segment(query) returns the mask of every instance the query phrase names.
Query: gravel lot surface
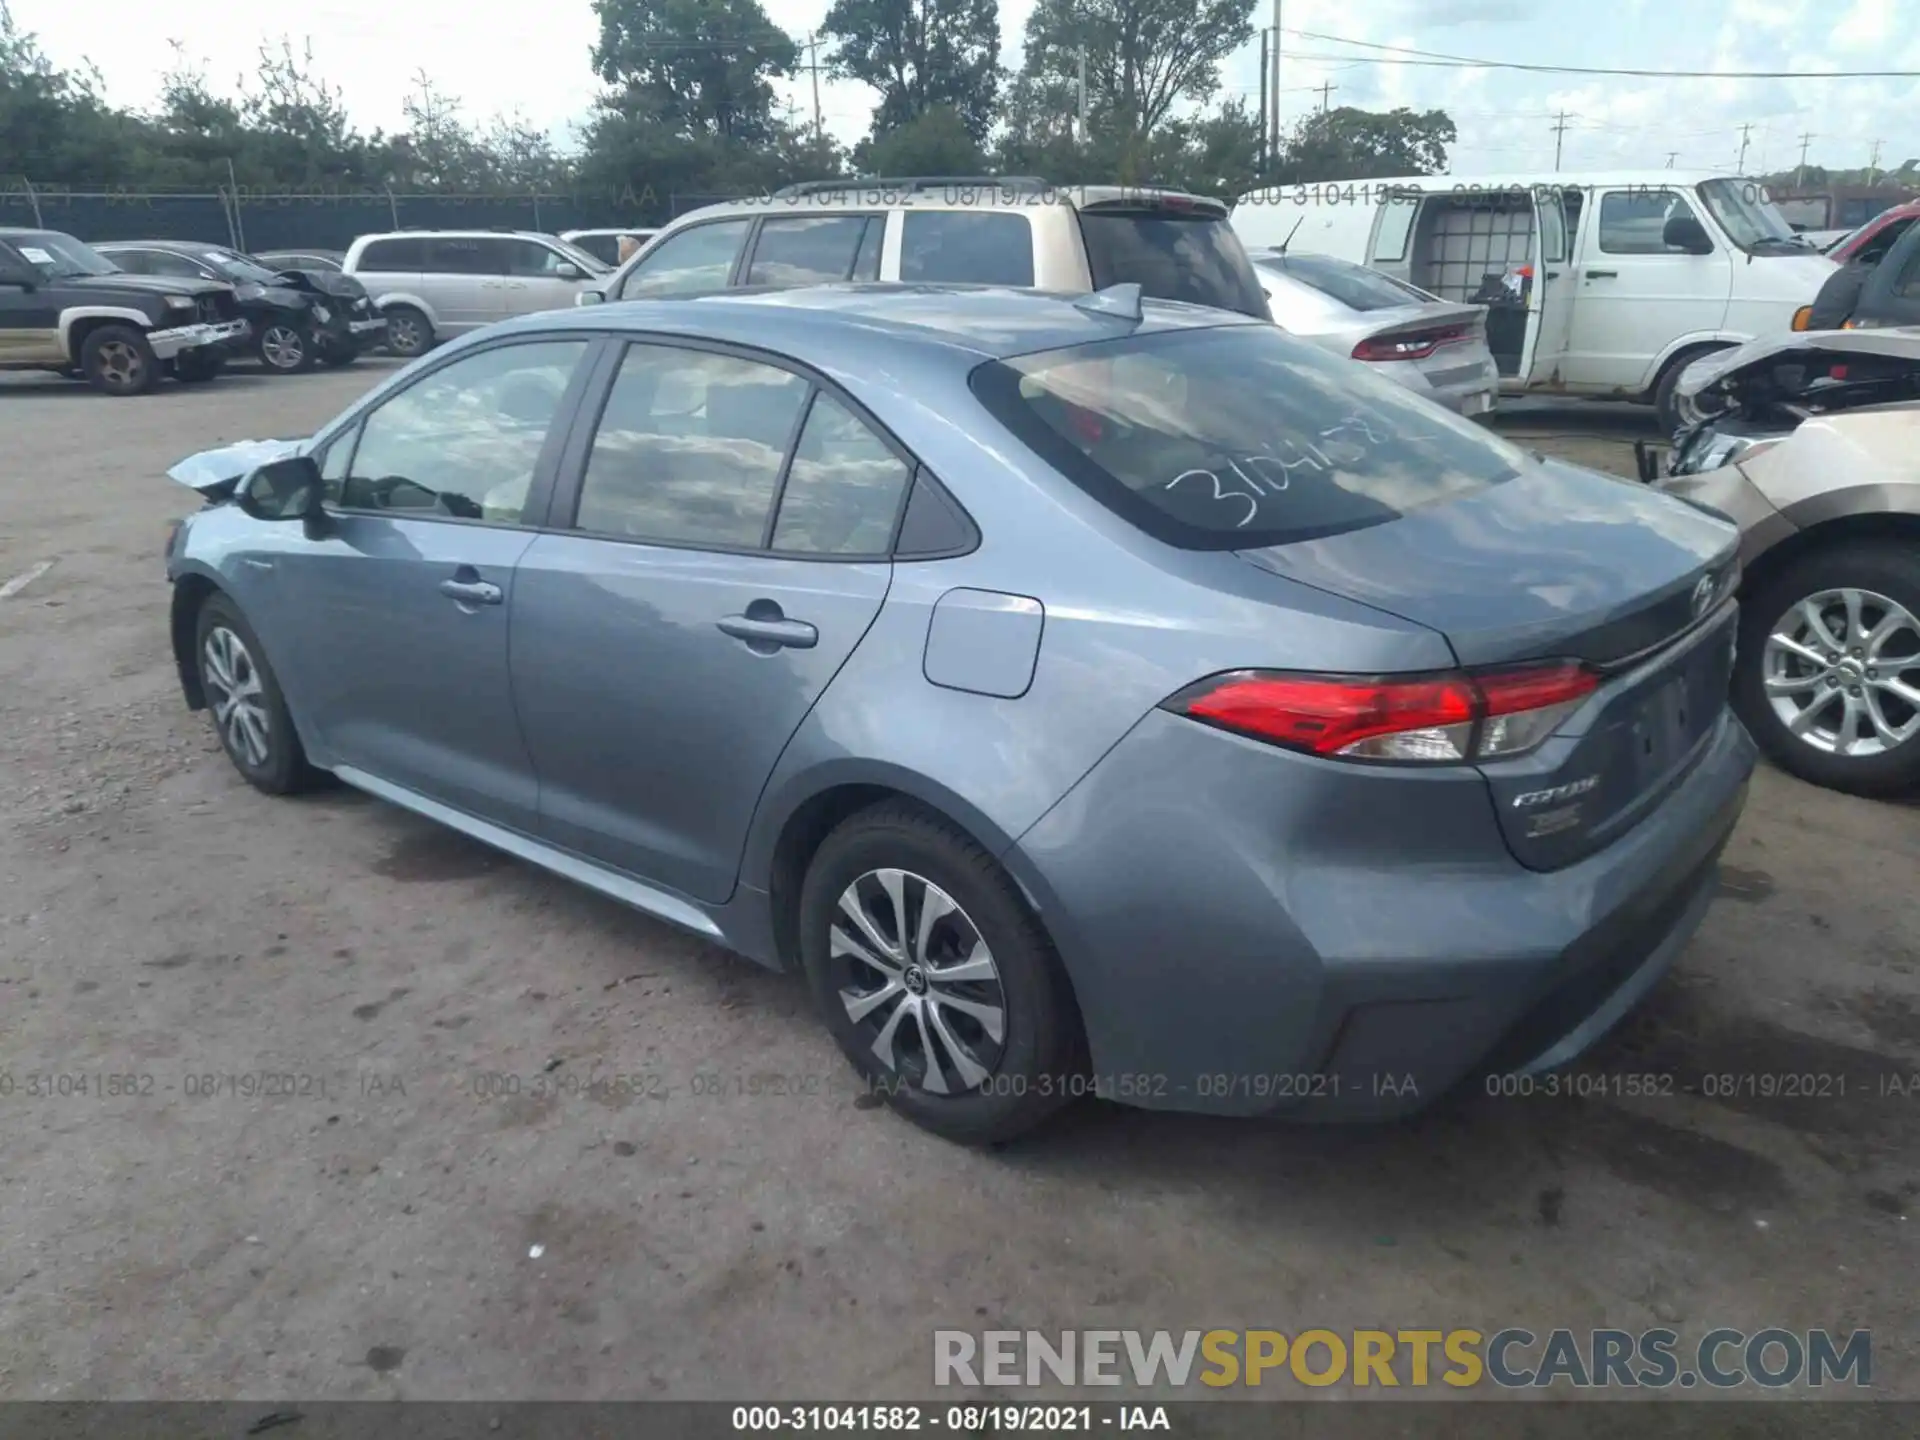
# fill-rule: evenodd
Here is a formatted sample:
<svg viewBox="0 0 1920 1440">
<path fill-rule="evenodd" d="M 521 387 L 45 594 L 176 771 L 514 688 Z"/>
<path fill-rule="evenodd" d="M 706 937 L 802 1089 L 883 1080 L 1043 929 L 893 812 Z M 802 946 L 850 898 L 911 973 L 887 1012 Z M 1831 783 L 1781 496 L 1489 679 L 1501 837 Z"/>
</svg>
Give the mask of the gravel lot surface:
<svg viewBox="0 0 1920 1440">
<path fill-rule="evenodd" d="M 1145 1114 L 1089 1102 L 1030 1140 L 993 1154 L 944 1145 L 859 1097 L 799 985 L 350 791 L 276 802 L 245 786 L 177 692 L 165 633 L 164 523 L 196 502 L 162 473 L 177 457 L 230 440 L 310 430 L 389 368 L 374 362 L 290 380 L 237 371 L 208 387 L 115 402 L 54 378 L 0 377 L 0 583 L 31 575 L 0 608 L 0 1396 L 39 1397 L 925 1397 L 935 1328 L 1444 1327 L 1873 1327 L 1876 1392 L 1916 1398 L 1917 1223 L 1920 1041 L 1920 809 L 1841 798 L 1764 771 L 1729 854 L 1720 898 L 1674 976 L 1585 1073 L 1677 1076 L 1668 1095 L 1459 1100 L 1392 1129 L 1335 1130 Z M 1628 473 L 1644 411 L 1517 406 L 1500 423 L 1544 449 Z M 1771 1076 L 1840 1077 L 1821 1097 L 1765 1093 Z M 633 1075 L 660 1098 L 589 1080 Z"/>
</svg>

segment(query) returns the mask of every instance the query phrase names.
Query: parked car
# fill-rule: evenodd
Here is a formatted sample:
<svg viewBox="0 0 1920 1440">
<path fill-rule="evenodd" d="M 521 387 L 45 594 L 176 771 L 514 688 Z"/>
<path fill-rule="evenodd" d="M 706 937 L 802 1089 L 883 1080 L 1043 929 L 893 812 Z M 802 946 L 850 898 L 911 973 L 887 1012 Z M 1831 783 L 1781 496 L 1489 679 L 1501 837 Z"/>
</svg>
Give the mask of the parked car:
<svg viewBox="0 0 1920 1440">
<path fill-rule="evenodd" d="M 1887 209 L 1845 235 L 1827 254 L 1841 264 L 1870 256 L 1881 257 L 1920 217 L 1920 199 Z"/>
<path fill-rule="evenodd" d="M 1742 526 L 1742 632 L 1733 684 L 1734 704 L 1758 742 L 1781 767 L 1816 784 L 1870 796 L 1899 795 L 1920 788 L 1920 328 L 1782 335 L 1709 357 L 1682 377 L 1683 391 L 1712 393 L 1711 417 L 1679 438 L 1663 466 L 1643 447 L 1641 478 L 1734 518 Z"/>
<path fill-rule="evenodd" d="M 1808 330 L 1863 329 L 1920 325 L 1920 225 L 1910 225 L 1898 230 L 1890 228 L 1858 251 L 1853 259 L 1823 287 L 1809 314 Z"/>
<path fill-rule="evenodd" d="M 244 338 L 249 327 L 238 311 L 231 286 L 193 279 L 153 279 L 126 274 L 97 252 L 63 231 L 0 227 L 0 370 L 48 370 L 84 378 L 97 389 L 112 395 L 135 395 L 151 390 L 165 368 L 187 382 L 212 379 L 227 345 Z"/>
<path fill-rule="evenodd" d="M 230 347 L 230 354 L 252 353 L 270 373 L 301 373 L 319 363 L 343 366 L 385 339 L 385 323 L 356 279 L 338 274 L 275 269 L 255 258 L 220 246 L 199 242 L 160 240 L 103 242 L 95 247 L 122 269 L 135 274 L 219 280 L 233 287 L 240 310 L 251 326 L 251 337 Z"/>
<path fill-rule="evenodd" d="M 408 358 L 422 354 L 439 342 L 512 316 L 572 305 L 579 290 L 609 273 L 599 260 L 553 236 L 529 232 L 451 231 L 412 231 L 359 237 L 348 250 L 343 270 L 361 281 L 387 323 L 387 345 L 394 354 Z"/>
<path fill-rule="evenodd" d="M 1484 306 L 1447 303 L 1401 280 L 1328 256 L 1296 254 L 1280 250 L 1253 252 L 1251 257 L 1276 324 L 1341 356 L 1370 363 L 1389 378 L 1462 414 L 1476 417 L 1496 409 L 1499 372 L 1486 342 Z"/>
<path fill-rule="evenodd" d="M 623 239 L 630 239 L 642 246 L 658 232 L 657 228 L 603 228 L 562 231 L 560 239 L 592 255 L 610 269 L 621 264 L 620 243 Z"/>
<path fill-rule="evenodd" d="M 1664 973 L 1713 898 L 1715 861 L 1741 809 L 1755 750 L 1727 706 L 1737 531 L 1694 505 L 1532 454 L 1266 322 L 1216 309 L 1145 301 L 1131 284 L 1080 297 L 1004 289 L 838 285 L 595 307 L 505 321 L 397 374 L 306 440 L 201 454 L 170 472 L 208 497 L 169 545 L 174 649 L 188 705 L 205 708 L 239 773 L 271 794 L 331 775 L 774 966 L 801 966 L 840 1047 L 896 1108 L 941 1134 L 978 1142 L 1016 1135 L 1077 1092 L 1160 1108 L 1374 1118 L 1420 1106 L 1481 1065 L 1532 1072 L 1578 1055 Z"/>
<path fill-rule="evenodd" d="M 1538 392 L 1653 403 L 1666 431 L 1678 427 L 1671 389 L 1681 370 L 1702 354 L 1789 329 L 1796 311 L 1810 304 L 1835 264 L 1794 235 L 1757 181 L 1703 172 L 1661 171 L 1594 174 L 1416 177 L 1272 188 L 1247 194 L 1235 207 L 1233 225 L 1249 247 L 1287 243 L 1290 253 L 1323 253 L 1372 267 L 1451 301 L 1490 300 L 1488 339 L 1508 393 Z"/>
<path fill-rule="evenodd" d="M 854 280 L 984 284 L 1083 292 L 1125 283 L 1139 283 L 1148 296 L 1215 306 L 1267 319 L 1266 299 L 1219 200 L 1176 192 L 1124 187 L 1057 187 L 1025 177 L 921 177 L 821 181 L 787 187 L 768 198 L 720 203 L 682 215 L 606 281 L 583 289 L 578 302 L 661 297 L 729 286 L 792 285 Z"/>
<path fill-rule="evenodd" d="M 342 271 L 345 254 L 343 250 L 295 250 L 255 251 L 254 258 L 264 265 L 278 269 L 331 272 Z"/>
</svg>

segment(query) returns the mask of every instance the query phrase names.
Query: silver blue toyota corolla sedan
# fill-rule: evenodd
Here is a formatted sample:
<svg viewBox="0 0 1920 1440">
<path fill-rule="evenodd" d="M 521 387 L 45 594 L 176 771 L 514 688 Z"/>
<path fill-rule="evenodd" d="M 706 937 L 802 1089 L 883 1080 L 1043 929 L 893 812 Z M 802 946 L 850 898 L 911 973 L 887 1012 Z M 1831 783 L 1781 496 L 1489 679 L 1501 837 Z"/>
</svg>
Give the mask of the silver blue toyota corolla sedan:
<svg viewBox="0 0 1920 1440">
<path fill-rule="evenodd" d="M 801 965 L 840 1047 L 897 1109 L 939 1134 L 974 1142 L 1009 1138 L 1079 1092 L 1155 1108 L 1373 1119 L 1419 1107 L 1465 1076 L 1559 1066 L 1582 1051 L 1656 983 L 1700 920 L 1755 757 L 1727 702 L 1738 535 L 1723 519 L 1656 492 L 1539 458 L 1262 322 L 1113 289 L 1088 297 L 898 286 L 841 286 L 628 304 L 532 316 L 480 331 L 403 369 L 309 439 L 209 451 L 172 472 L 208 498 L 169 544 L 173 642 L 188 705 L 207 708 L 241 775 L 276 794 L 328 774 L 775 966 Z"/>
</svg>

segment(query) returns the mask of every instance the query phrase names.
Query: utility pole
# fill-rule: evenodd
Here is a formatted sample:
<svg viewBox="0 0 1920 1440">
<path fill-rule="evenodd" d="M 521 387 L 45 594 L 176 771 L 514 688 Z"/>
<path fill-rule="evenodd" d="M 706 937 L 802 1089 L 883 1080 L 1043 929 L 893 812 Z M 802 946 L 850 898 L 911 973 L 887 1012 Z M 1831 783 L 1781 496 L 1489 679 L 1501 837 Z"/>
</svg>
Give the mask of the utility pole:
<svg viewBox="0 0 1920 1440">
<path fill-rule="evenodd" d="M 1087 50 L 1083 44 L 1078 51 L 1078 131 L 1080 144 L 1084 146 L 1089 142 L 1089 124 L 1087 70 Z"/>
<path fill-rule="evenodd" d="M 1264 179 L 1267 175 L 1267 27 L 1261 24 L 1260 31 L 1260 165 L 1254 166 L 1254 173 Z"/>
<path fill-rule="evenodd" d="M 812 97 L 814 126 L 816 141 L 816 148 L 824 154 L 824 137 L 819 85 L 818 34 L 810 34 L 807 47 L 809 52 L 810 62 L 809 67 L 812 83 Z"/>
<path fill-rule="evenodd" d="M 1667 155 L 1666 165 L 1665 168 L 1670 170 L 1673 169 L 1678 152 L 1670 151 Z"/>
<path fill-rule="evenodd" d="M 1561 110 L 1558 114 L 1556 122 L 1551 128 L 1555 135 L 1555 152 L 1554 168 L 1557 173 L 1561 169 L 1563 139 L 1564 133 L 1567 128 L 1567 118 L 1565 110 Z"/>
<path fill-rule="evenodd" d="M 1745 158 L 1749 145 L 1749 139 L 1751 127 L 1751 123 L 1743 123 L 1741 127 L 1741 140 L 1739 154 L 1735 169 L 1736 174 L 1744 174 L 1745 169 L 1744 164 Z"/>
<path fill-rule="evenodd" d="M 1804 173 L 1806 168 L 1809 148 L 1811 140 L 1816 137 L 1812 132 L 1804 132 L 1800 138 L 1801 151 L 1799 165 L 1796 175 L 1796 188 L 1804 184 Z"/>
<path fill-rule="evenodd" d="M 1872 142 L 1868 171 L 1868 185 L 1870 186 L 1874 183 L 1877 176 L 1877 161 L 1884 141 L 1877 139 Z"/>
<path fill-rule="evenodd" d="M 1269 87 L 1272 98 L 1269 117 L 1269 153 L 1277 163 L 1280 151 L 1280 129 L 1279 104 L 1281 65 L 1281 41 L 1282 5 L 1281 0 L 1273 0 L 1272 7 L 1273 42 L 1271 49 L 1271 71 L 1269 79 Z"/>
<path fill-rule="evenodd" d="M 1333 85 L 1329 82 L 1323 82 L 1322 86 L 1318 88 L 1322 98 L 1321 110 L 1323 114 L 1329 110 L 1329 97 L 1331 92 L 1339 87 Z"/>
</svg>

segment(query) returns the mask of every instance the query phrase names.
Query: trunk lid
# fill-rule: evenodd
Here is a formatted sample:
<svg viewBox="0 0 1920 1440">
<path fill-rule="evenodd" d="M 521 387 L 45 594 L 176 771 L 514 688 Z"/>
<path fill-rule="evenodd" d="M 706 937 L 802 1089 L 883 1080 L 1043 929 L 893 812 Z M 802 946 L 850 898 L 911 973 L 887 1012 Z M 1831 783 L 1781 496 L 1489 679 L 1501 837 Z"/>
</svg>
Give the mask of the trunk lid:
<svg viewBox="0 0 1920 1440">
<path fill-rule="evenodd" d="M 1445 636 L 1463 667 L 1475 668 L 1546 659 L 1577 659 L 1602 672 L 1602 684 L 1541 747 L 1523 756 L 1482 764 L 1508 844 L 1523 865 L 1556 869 L 1600 848 L 1641 817 L 1690 769 L 1723 718 L 1732 661 L 1738 530 L 1700 509 L 1642 487 L 1555 462 L 1541 462 L 1472 495 L 1415 509 L 1393 521 L 1318 539 L 1238 552 L 1260 568 L 1431 627 Z"/>
</svg>

